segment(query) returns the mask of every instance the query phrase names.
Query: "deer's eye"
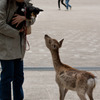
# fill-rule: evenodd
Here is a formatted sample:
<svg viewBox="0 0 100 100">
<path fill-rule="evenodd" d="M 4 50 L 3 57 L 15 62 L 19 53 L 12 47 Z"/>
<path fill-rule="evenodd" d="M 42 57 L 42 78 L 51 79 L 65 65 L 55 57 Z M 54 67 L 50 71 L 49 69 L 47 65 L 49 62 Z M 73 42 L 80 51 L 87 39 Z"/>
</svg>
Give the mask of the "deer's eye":
<svg viewBox="0 0 100 100">
<path fill-rule="evenodd" d="M 56 45 L 54 45 L 54 48 L 56 48 Z"/>
</svg>

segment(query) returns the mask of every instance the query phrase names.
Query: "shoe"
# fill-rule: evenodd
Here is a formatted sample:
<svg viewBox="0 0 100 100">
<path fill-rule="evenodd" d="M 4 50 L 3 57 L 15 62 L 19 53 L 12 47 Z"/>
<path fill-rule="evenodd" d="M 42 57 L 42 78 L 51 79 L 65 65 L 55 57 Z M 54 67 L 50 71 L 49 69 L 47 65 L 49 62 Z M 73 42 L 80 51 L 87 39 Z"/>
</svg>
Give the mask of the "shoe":
<svg viewBox="0 0 100 100">
<path fill-rule="evenodd" d="M 72 8 L 73 7 L 70 7 L 70 11 Z"/>
</svg>

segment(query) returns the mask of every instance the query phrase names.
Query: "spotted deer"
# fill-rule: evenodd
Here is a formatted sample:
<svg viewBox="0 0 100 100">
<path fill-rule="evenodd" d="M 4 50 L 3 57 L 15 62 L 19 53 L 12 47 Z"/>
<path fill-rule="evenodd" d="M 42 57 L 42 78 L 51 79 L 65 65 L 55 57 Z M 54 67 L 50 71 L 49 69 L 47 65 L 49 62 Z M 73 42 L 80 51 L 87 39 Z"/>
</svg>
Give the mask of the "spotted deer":
<svg viewBox="0 0 100 100">
<path fill-rule="evenodd" d="M 46 35 L 45 36 L 45 42 L 47 47 L 50 51 L 52 56 L 54 67 L 56 74 L 56 81 L 59 87 L 60 99 L 58 100 L 64 100 L 65 96 L 69 89 L 70 90 L 76 91 L 78 96 L 79 96 L 80 100 L 87 100 L 85 96 L 86 92 L 90 100 L 94 100 L 93 97 L 93 90 L 96 84 L 95 79 L 96 78 L 92 73 L 84 71 L 81 71 L 71 67 L 71 66 L 64 64 L 61 62 L 59 54 L 59 48 L 61 48 L 62 44 L 64 39 L 62 39 L 59 43 L 56 39 L 52 39 L 50 36 Z"/>
</svg>

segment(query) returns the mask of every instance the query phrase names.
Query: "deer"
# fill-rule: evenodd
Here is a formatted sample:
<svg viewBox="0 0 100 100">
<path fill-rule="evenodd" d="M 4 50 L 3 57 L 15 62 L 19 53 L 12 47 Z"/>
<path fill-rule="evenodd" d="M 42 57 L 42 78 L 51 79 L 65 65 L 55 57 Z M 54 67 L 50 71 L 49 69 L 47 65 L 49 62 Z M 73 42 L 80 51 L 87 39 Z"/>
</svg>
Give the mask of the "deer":
<svg viewBox="0 0 100 100">
<path fill-rule="evenodd" d="M 96 76 L 93 76 L 95 75 L 91 73 L 86 71 L 80 70 L 79 70 L 68 65 L 62 63 L 60 59 L 59 52 L 59 48 L 63 47 L 62 46 L 63 40 L 65 39 L 62 39 L 62 40 L 58 42 L 57 40 L 52 38 L 46 34 L 44 37 L 46 46 L 50 51 L 52 56 L 53 63 L 56 74 L 56 83 L 58 84 L 60 96 L 59 100 L 64 100 L 65 98 L 65 96 L 68 91 L 69 90 L 76 91 L 77 95 L 79 96 L 80 100 L 87 100 L 85 96 L 85 94 L 87 94 L 90 100 L 94 100 L 93 97 L 93 91 L 96 85 Z"/>
</svg>

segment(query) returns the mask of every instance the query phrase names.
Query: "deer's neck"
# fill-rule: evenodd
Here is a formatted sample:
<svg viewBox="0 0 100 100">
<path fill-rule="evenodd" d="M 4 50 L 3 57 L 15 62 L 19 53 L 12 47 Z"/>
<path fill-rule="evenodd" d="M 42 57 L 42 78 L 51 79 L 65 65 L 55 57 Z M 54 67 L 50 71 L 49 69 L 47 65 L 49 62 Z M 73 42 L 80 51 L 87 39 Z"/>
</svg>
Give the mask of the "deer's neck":
<svg viewBox="0 0 100 100">
<path fill-rule="evenodd" d="M 58 70 L 62 63 L 61 62 L 59 54 L 59 51 L 51 51 L 53 62 L 55 69 Z"/>
</svg>

